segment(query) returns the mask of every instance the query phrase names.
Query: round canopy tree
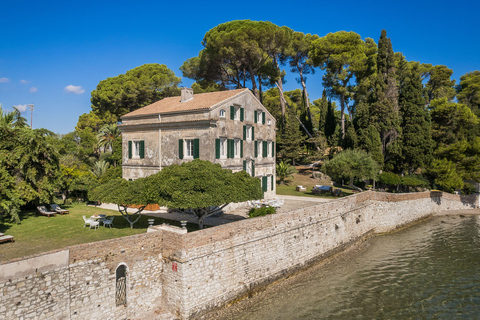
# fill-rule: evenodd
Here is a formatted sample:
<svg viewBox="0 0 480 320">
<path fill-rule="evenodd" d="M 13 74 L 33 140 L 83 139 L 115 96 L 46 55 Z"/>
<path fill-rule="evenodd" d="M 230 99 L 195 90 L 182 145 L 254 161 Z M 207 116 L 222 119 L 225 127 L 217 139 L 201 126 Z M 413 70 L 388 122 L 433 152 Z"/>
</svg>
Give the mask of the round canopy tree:
<svg viewBox="0 0 480 320">
<path fill-rule="evenodd" d="M 223 169 L 220 164 L 213 164 L 210 162 L 197 159 L 180 165 L 172 165 L 165 168 L 158 173 L 147 178 L 148 182 L 145 191 L 148 195 L 148 198 L 155 199 L 155 203 L 172 208 L 185 209 L 189 209 L 197 216 L 199 228 L 202 229 L 204 219 L 222 209 L 231 202 L 241 202 L 249 200 L 262 198 L 262 193 L 259 179 L 253 178 L 244 171 L 234 172 L 228 169 Z"/>
<path fill-rule="evenodd" d="M 331 159 L 326 161 L 323 166 L 324 172 L 336 179 L 345 179 L 349 180 L 349 187 L 354 187 L 353 182 L 354 178 L 363 179 L 368 179 L 375 178 L 379 172 L 380 166 L 372 158 L 369 154 L 362 150 L 350 150 L 350 149 L 341 152 Z"/>
</svg>

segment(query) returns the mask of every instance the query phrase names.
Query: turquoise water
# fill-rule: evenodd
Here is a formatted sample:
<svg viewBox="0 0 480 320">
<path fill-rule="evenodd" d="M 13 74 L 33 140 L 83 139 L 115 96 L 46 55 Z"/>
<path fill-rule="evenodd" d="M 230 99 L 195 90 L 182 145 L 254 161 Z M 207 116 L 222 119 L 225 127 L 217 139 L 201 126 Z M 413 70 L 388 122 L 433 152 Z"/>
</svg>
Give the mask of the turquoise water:
<svg viewBox="0 0 480 320">
<path fill-rule="evenodd" d="M 480 216 L 453 216 L 435 218 L 429 221 L 395 233 L 375 238 L 362 252 L 320 269 L 306 279 L 291 286 L 286 290 L 258 302 L 244 314 L 236 314 L 235 319 L 253 319 L 257 320 L 270 319 L 386 319 L 480 319 Z"/>
</svg>

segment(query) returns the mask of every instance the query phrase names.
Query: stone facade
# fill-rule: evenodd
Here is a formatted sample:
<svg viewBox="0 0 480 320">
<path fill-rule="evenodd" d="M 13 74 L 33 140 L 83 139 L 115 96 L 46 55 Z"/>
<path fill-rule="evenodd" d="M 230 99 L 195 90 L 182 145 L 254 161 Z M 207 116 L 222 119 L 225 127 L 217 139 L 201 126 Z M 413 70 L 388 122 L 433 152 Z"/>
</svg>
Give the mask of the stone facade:
<svg viewBox="0 0 480 320">
<path fill-rule="evenodd" d="M 158 107 L 151 105 L 128 114 L 122 117 L 122 136 L 123 178 L 132 180 L 154 174 L 166 166 L 177 164 L 197 158 L 219 164 L 235 172 L 245 170 L 250 174 L 261 179 L 265 197 L 274 197 L 276 193 L 275 160 L 275 119 L 247 88 L 229 91 L 192 95 L 186 95 L 184 102 L 178 104 L 180 97 L 167 98 L 158 102 Z M 173 111 L 170 107 L 170 103 L 179 105 Z"/>
<path fill-rule="evenodd" d="M 156 228 L 154 232 L 75 246 L 53 252 L 0 263 L 0 319 L 135 319 L 156 318 L 160 310 L 182 319 L 187 319 L 246 295 L 260 287 L 305 267 L 311 263 L 365 236 L 392 231 L 398 228 L 446 210 L 467 209 L 478 207 L 479 196 L 462 196 L 433 192 L 405 194 L 391 194 L 371 192 L 364 192 L 359 194 L 289 212 L 251 219 L 189 233 L 173 228 Z M 117 268 L 124 265 L 127 269 L 126 282 L 126 305 L 116 305 L 117 282 L 116 275 Z"/>
</svg>

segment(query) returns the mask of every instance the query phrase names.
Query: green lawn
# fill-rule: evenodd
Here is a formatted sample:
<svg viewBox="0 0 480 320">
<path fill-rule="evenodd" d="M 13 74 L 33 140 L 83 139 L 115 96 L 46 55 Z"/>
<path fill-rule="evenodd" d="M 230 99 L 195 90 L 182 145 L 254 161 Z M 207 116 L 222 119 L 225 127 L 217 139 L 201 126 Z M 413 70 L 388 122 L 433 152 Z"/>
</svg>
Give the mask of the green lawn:
<svg viewBox="0 0 480 320">
<path fill-rule="evenodd" d="M 296 191 L 296 185 L 290 184 L 292 185 L 277 185 L 276 189 L 276 193 L 279 195 L 303 196 L 306 197 L 317 197 L 333 199 L 338 198 L 330 194 L 328 194 L 316 195 L 312 193 L 312 187 L 307 186 L 306 191 Z M 353 194 L 353 190 L 344 188 L 338 188 L 342 190 L 342 196 L 347 196 Z"/>
<path fill-rule="evenodd" d="M 71 212 L 62 216 L 57 214 L 55 217 L 36 216 L 34 211 L 21 212 L 21 224 L 7 223 L 6 222 L 0 223 L 0 232 L 14 236 L 15 242 L 0 243 L 0 261 L 2 261 L 24 256 L 62 248 L 68 246 L 127 236 L 146 232 L 148 225 L 148 219 L 153 217 L 142 216 L 132 230 L 127 222 L 118 211 L 109 210 L 92 207 L 84 204 L 75 204 L 61 207 L 67 209 Z M 115 217 L 113 222 L 114 227 L 110 228 L 101 226 L 96 230 L 83 227 L 84 223 L 82 216 L 85 215 L 87 218 L 96 213 L 99 214 L 104 214 Z M 166 222 L 179 227 L 181 222 L 155 218 L 155 225 Z M 196 230 L 197 226 L 188 224 L 189 231 Z"/>
</svg>

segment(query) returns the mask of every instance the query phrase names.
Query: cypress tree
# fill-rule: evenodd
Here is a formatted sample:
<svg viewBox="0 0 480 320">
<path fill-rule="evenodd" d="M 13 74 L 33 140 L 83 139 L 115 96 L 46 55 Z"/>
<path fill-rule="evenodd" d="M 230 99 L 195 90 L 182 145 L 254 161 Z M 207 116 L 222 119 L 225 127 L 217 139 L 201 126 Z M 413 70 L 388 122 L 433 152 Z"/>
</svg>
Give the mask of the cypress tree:
<svg viewBox="0 0 480 320">
<path fill-rule="evenodd" d="M 293 108 L 289 108 L 287 111 L 287 116 L 285 128 L 284 132 L 281 137 L 281 138 L 277 143 L 283 158 L 289 158 L 293 160 L 293 164 L 295 164 L 295 161 L 299 159 L 301 155 L 305 141 L 305 137 L 300 130 L 297 119 L 296 120 Z"/>
<path fill-rule="evenodd" d="M 322 97 L 318 104 L 320 111 L 319 117 L 319 121 L 318 130 L 321 132 L 325 132 L 325 128 L 326 116 L 328 108 L 328 103 L 326 90 L 324 88 L 322 95 Z"/>
<path fill-rule="evenodd" d="M 382 167 L 384 161 L 382 152 L 382 148 L 380 136 L 375 126 L 372 123 L 367 129 L 362 131 L 360 139 L 365 151 L 367 151 L 376 162 Z"/>
<path fill-rule="evenodd" d="M 431 123 L 430 116 L 426 108 L 425 100 L 422 95 L 422 84 L 419 71 L 416 64 L 410 71 L 405 63 L 400 82 L 400 98 L 399 96 L 400 111 L 402 115 L 402 130 L 403 134 L 402 145 L 402 167 L 410 173 L 419 167 L 423 167 L 430 161 L 433 148 L 433 141 L 431 135 Z"/>
<path fill-rule="evenodd" d="M 391 41 L 386 35 L 386 31 L 382 30 L 380 39 L 378 44 L 377 65 L 377 73 L 374 90 L 369 99 L 370 107 L 368 112 L 370 119 L 369 124 L 374 124 L 380 135 L 382 146 L 382 152 L 385 159 L 396 155 L 396 151 L 389 146 L 400 136 L 400 119 L 398 103 L 398 94 L 395 75 L 395 66 L 394 53 L 392 48 Z"/>
<path fill-rule="evenodd" d="M 331 101 L 328 101 L 327 108 L 326 118 L 325 120 L 324 131 L 325 137 L 326 137 L 329 144 L 329 145 L 333 145 L 334 142 L 332 141 L 331 140 L 335 133 L 337 125 L 337 121 L 335 115 L 335 111 L 334 109 Z"/>
</svg>

